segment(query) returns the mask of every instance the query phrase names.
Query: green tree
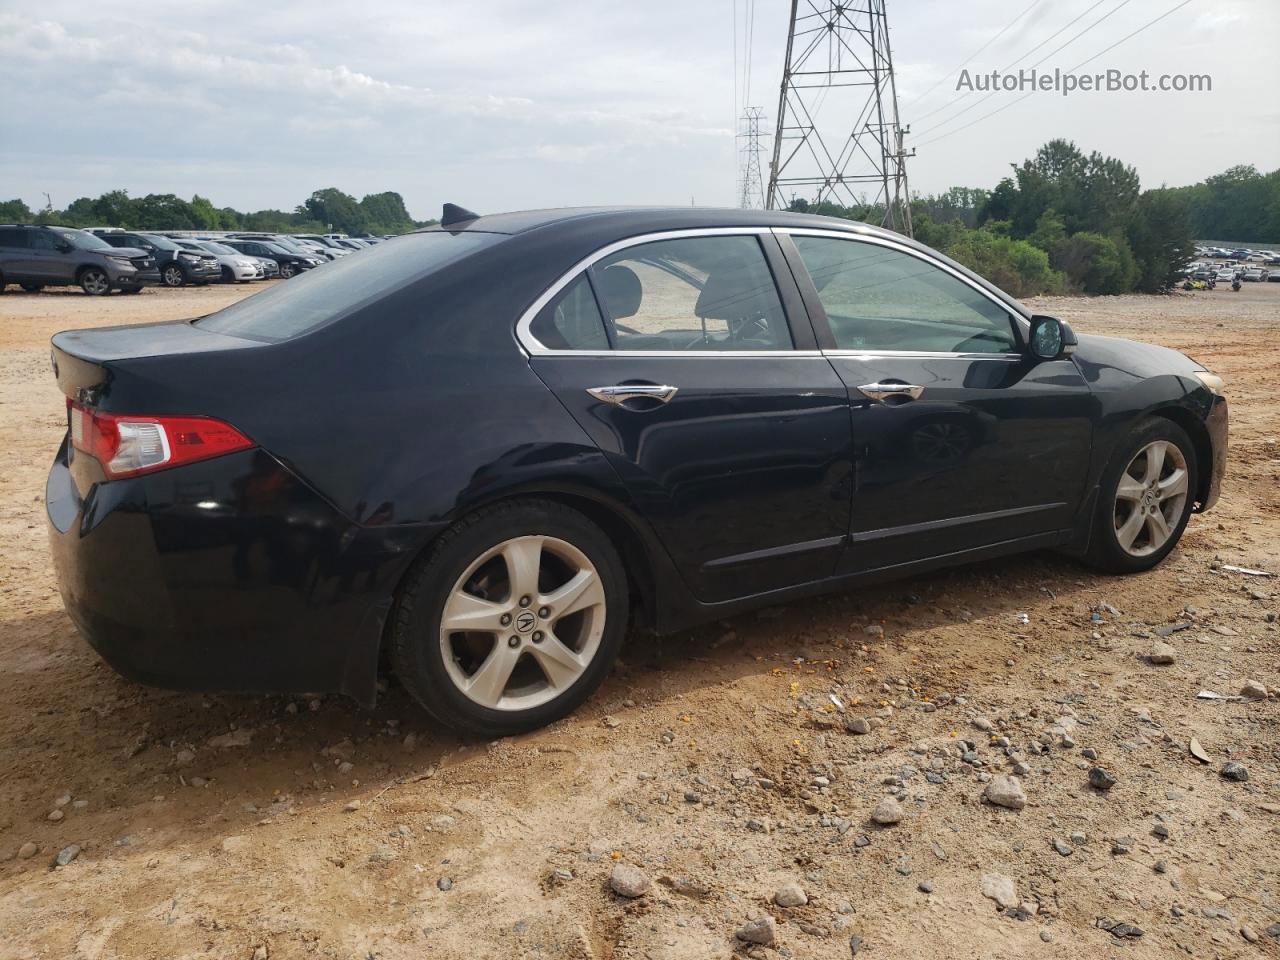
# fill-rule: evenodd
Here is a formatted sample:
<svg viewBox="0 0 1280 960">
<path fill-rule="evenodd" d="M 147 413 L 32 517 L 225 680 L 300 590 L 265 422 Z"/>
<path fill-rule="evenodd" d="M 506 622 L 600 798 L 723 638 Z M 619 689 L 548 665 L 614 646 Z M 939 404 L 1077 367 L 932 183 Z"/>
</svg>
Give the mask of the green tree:
<svg viewBox="0 0 1280 960">
<path fill-rule="evenodd" d="M 1163 292 L 1173 287 L 1195 255 L 1195 245 L 1185 197 L 1176 191 L 1165 189 L 1145 191 L 1139 198 L 1136 212 L 1127 234 L 1137 269 L 1136 288 L 1144 292 Z"/>
<path fill-rule="evenodd" d="M 403 199 L 399 193 L 392 191 L 387 191 L 382 193 L 366 195 L 359 204 L 366 218 L 365 230 L 374 233 L 403 233 L 413 228 L 413 220 L 406 208 Z"/>
<path fill-rule="evenodd" d="M 334 231 L 348 233 L 363 233 L 368 222 L 368 217 L 355 198 L 335 188 L 326 188 L 315 192 L 296 210 L 299 217 L 317 222 L 325 226 L 332 224 Z"/>
<path fill-rule="evenodd" d="M 1060 245 L 1053 258 L 1053 266 L 1064 271 L 1072 288 L 1091 294 L 1118 294 L 1131 289 L 1136 278 L 1137 270 L 1132 254 L 1124 240 L 1117 241 L 1097 233 L 1083 231 L 1074 234 Z"/>
<path fill-rule="evenodd" d="M 0 202 L 0 221 L 7 223 L 30 223 L 32 218 L 32 212 L 28 206 L 23 200 L 15 198 L 11 200 Z"/>
<path fill-rule="evenodd" d="M 190 202 L 191 213 L 196 222 L 196 227 L 212 230 L 222 229 L 222 219 L 220 213 L 208 199 L 196 194 Z"/>
</svg>

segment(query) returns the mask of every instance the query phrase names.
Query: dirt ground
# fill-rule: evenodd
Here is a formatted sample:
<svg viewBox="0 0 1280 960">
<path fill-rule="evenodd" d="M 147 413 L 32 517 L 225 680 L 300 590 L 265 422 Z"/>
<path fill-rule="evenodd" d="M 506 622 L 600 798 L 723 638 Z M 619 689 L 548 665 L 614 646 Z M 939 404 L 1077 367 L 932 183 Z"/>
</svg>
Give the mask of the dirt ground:
<svg viewBox="0 0 1280 960">
<path fill-rule="evenodd" d="M 198 315 L 252 291 L 219 287 L 94 299 L 72 291 L 0 298 L 0 958 L 352 958 L 592 958 L 851 957 L 1280 957 L 1280 701 L 1198 700 L 1201 689 L 1234 696 L 1249 679 L 1280 688 L 1280 580 L 1217 570 L 1215 561 L 1280 572 L 1280 284 L 1249 284 L 1239 291 L 1035 302 L 1085 330 L 1151 340 L 1185 351 L 1226 378 L 1232 411 L 1229 475 L 1219 507 L 1192 519 L 1181 547 L 1154 573 L 1125 579 L 1101 577 L 1060 556 L 1039 553 L 772 609 L 664 639 L 633 635 L 606 686 L 573 717 L 531 735 L 489 743 L 460 741 L 437 732 L 394 683 L 374 713 L 338 698 L 256 698 L 160 692 L 121 680 L 92 654 L 62 611 L 47 553 L 43 499 L 45 470 L 64 429 L 63 403 L 48 368 L 48 336 L 63 328 Z M 1002 809 L 983 801 L 984 778 L 1007 773 L 1024 762 L 1025 810 Z M 607 881 L 616 862 L 638 866 L 654 885 L 638 900 L 612 894 Z M 777 921 L 774 947 L 746 947 L 734 931 L 764 915 Z M 868 816 L 886 793 L 897 793 L 906 819 L 879 827 Z M 1147 662 L 1158 628 L 1187 625 L 1166 637 L 1177 653 L 1171 666 Z M 1089 752 L 1119 780 L 1108 793 L 1088 787 Z M 780 908 L 770 898 L 789 879 L 802 886 L 808 904 Z M 995 874 L 1013 883 L 1008 910 L 983 895 Z M 1247 767 L 1245 783 L 1220 776 L 1227 760 Z M 853 717 L 873 718 L 867 735 L 845 732 Z M 1202 766 L 1187 751 L 1193 736 L 1212 762 Z M 80 851 L 65 867 L 53 862 L 71 844 Z"/>
</svg>

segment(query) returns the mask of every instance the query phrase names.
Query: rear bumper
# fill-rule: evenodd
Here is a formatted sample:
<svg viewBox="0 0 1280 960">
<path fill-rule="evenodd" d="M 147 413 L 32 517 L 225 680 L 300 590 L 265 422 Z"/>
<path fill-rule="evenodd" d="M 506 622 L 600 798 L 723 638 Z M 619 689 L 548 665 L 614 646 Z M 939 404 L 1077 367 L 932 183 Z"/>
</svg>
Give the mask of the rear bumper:
<svg viewBox="0 0 1280 960">
<path fill-rule="evenodd" d="M 1198 510 L 1202 512 L 1213 507 L 1219 499 L 1226 467 L 1228 440 L 1228 404 L 1225 397 L 1213 397 L 1213 404 L 1205 421 L 1212 449 L 1212 471 Z"/>
<path fill-rule="evenodd" d="M 105 483 L 85 482 L 86 466 L 64 440 L 50 471 L 46 495 L 51 550 L 65 608 L 88 643 L 118 672 L 136 681 L 169 688 L 250 692 L 339 691 L 369 704 L 373 701 L 380 636 L 394 588 L 424 535 L 421 528 L 361 528 L 351 523 L 268 453 L 252 450 L 144 476 Z"/>
</svg>

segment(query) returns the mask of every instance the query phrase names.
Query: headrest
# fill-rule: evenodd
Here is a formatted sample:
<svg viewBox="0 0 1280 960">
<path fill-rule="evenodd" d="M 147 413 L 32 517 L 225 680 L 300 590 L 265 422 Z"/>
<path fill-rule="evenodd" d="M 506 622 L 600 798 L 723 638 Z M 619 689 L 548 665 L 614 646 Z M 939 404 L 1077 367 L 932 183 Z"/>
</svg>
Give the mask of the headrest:
<svg viewBox="0 0 1280 960">
<path fill-rule="evenodd" d="M 635 315 L 639 309 L 642 298 L 642 285 L 636 273 L 629 267 L 614 263 L 599 274 L 600 292 L 611 316 L 614 320 Z"/>
<path fill-rule="evenodd" d="M 695 305 L 695 312 L 698 317 L 708 319 L 737 320 L 752 317 L 769 316 L 771 301 L 764 297 L 765 289 L 760 287 L 743 289 L 744 276 L 740 269 L 728 269 L 713 272 L 708 276 Z"/>
</svg>

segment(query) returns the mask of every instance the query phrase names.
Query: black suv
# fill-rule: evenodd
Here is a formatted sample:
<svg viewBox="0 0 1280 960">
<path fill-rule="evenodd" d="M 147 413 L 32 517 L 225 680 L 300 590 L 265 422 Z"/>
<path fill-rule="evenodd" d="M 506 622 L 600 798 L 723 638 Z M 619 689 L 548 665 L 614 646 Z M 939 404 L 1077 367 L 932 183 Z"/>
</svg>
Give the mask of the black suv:
<svg viewBox="0 0 1280 960">
<path fill-rule="evenodd" d="M 154 258 L 142 249 L 127 247 L 115 248 L 91 233 L 71 227 L 23 225 L 0 225 L 0 292 L 7 283 L 16 283 L 29 292 L 36 292 L 47 286 L 79 285 L 88 295 L 104 295 L 115 289 L 135 294 L 145 285 L 158 283 L 159 275 Z"/>
<path fill-rule="evenodd" d="M 204 285 L 222 278 L 221 266 L 216 257 L 209 253 L 186 250 L 169 238 L 147 233 L 134 233 L 117 230 L 100 229 L 92 231 L 113 247 L 142 249 L 153 256 L 158 266 L 160 282 L 169 287 L 177 287 L 190 284 Z"/>
<path fill-rule="evenodd" d="M 323 262 L 318 255 L 314 257 L 291 252 L 275 241 L 264 239 L 244 239 L 236 237 L 226 237 L 218 241 L 240 252 L 251 256 L 273 260 L 279 265 L 280 276 L 286 280 L 303 271 L 312 269 Z"/>
</svg>

